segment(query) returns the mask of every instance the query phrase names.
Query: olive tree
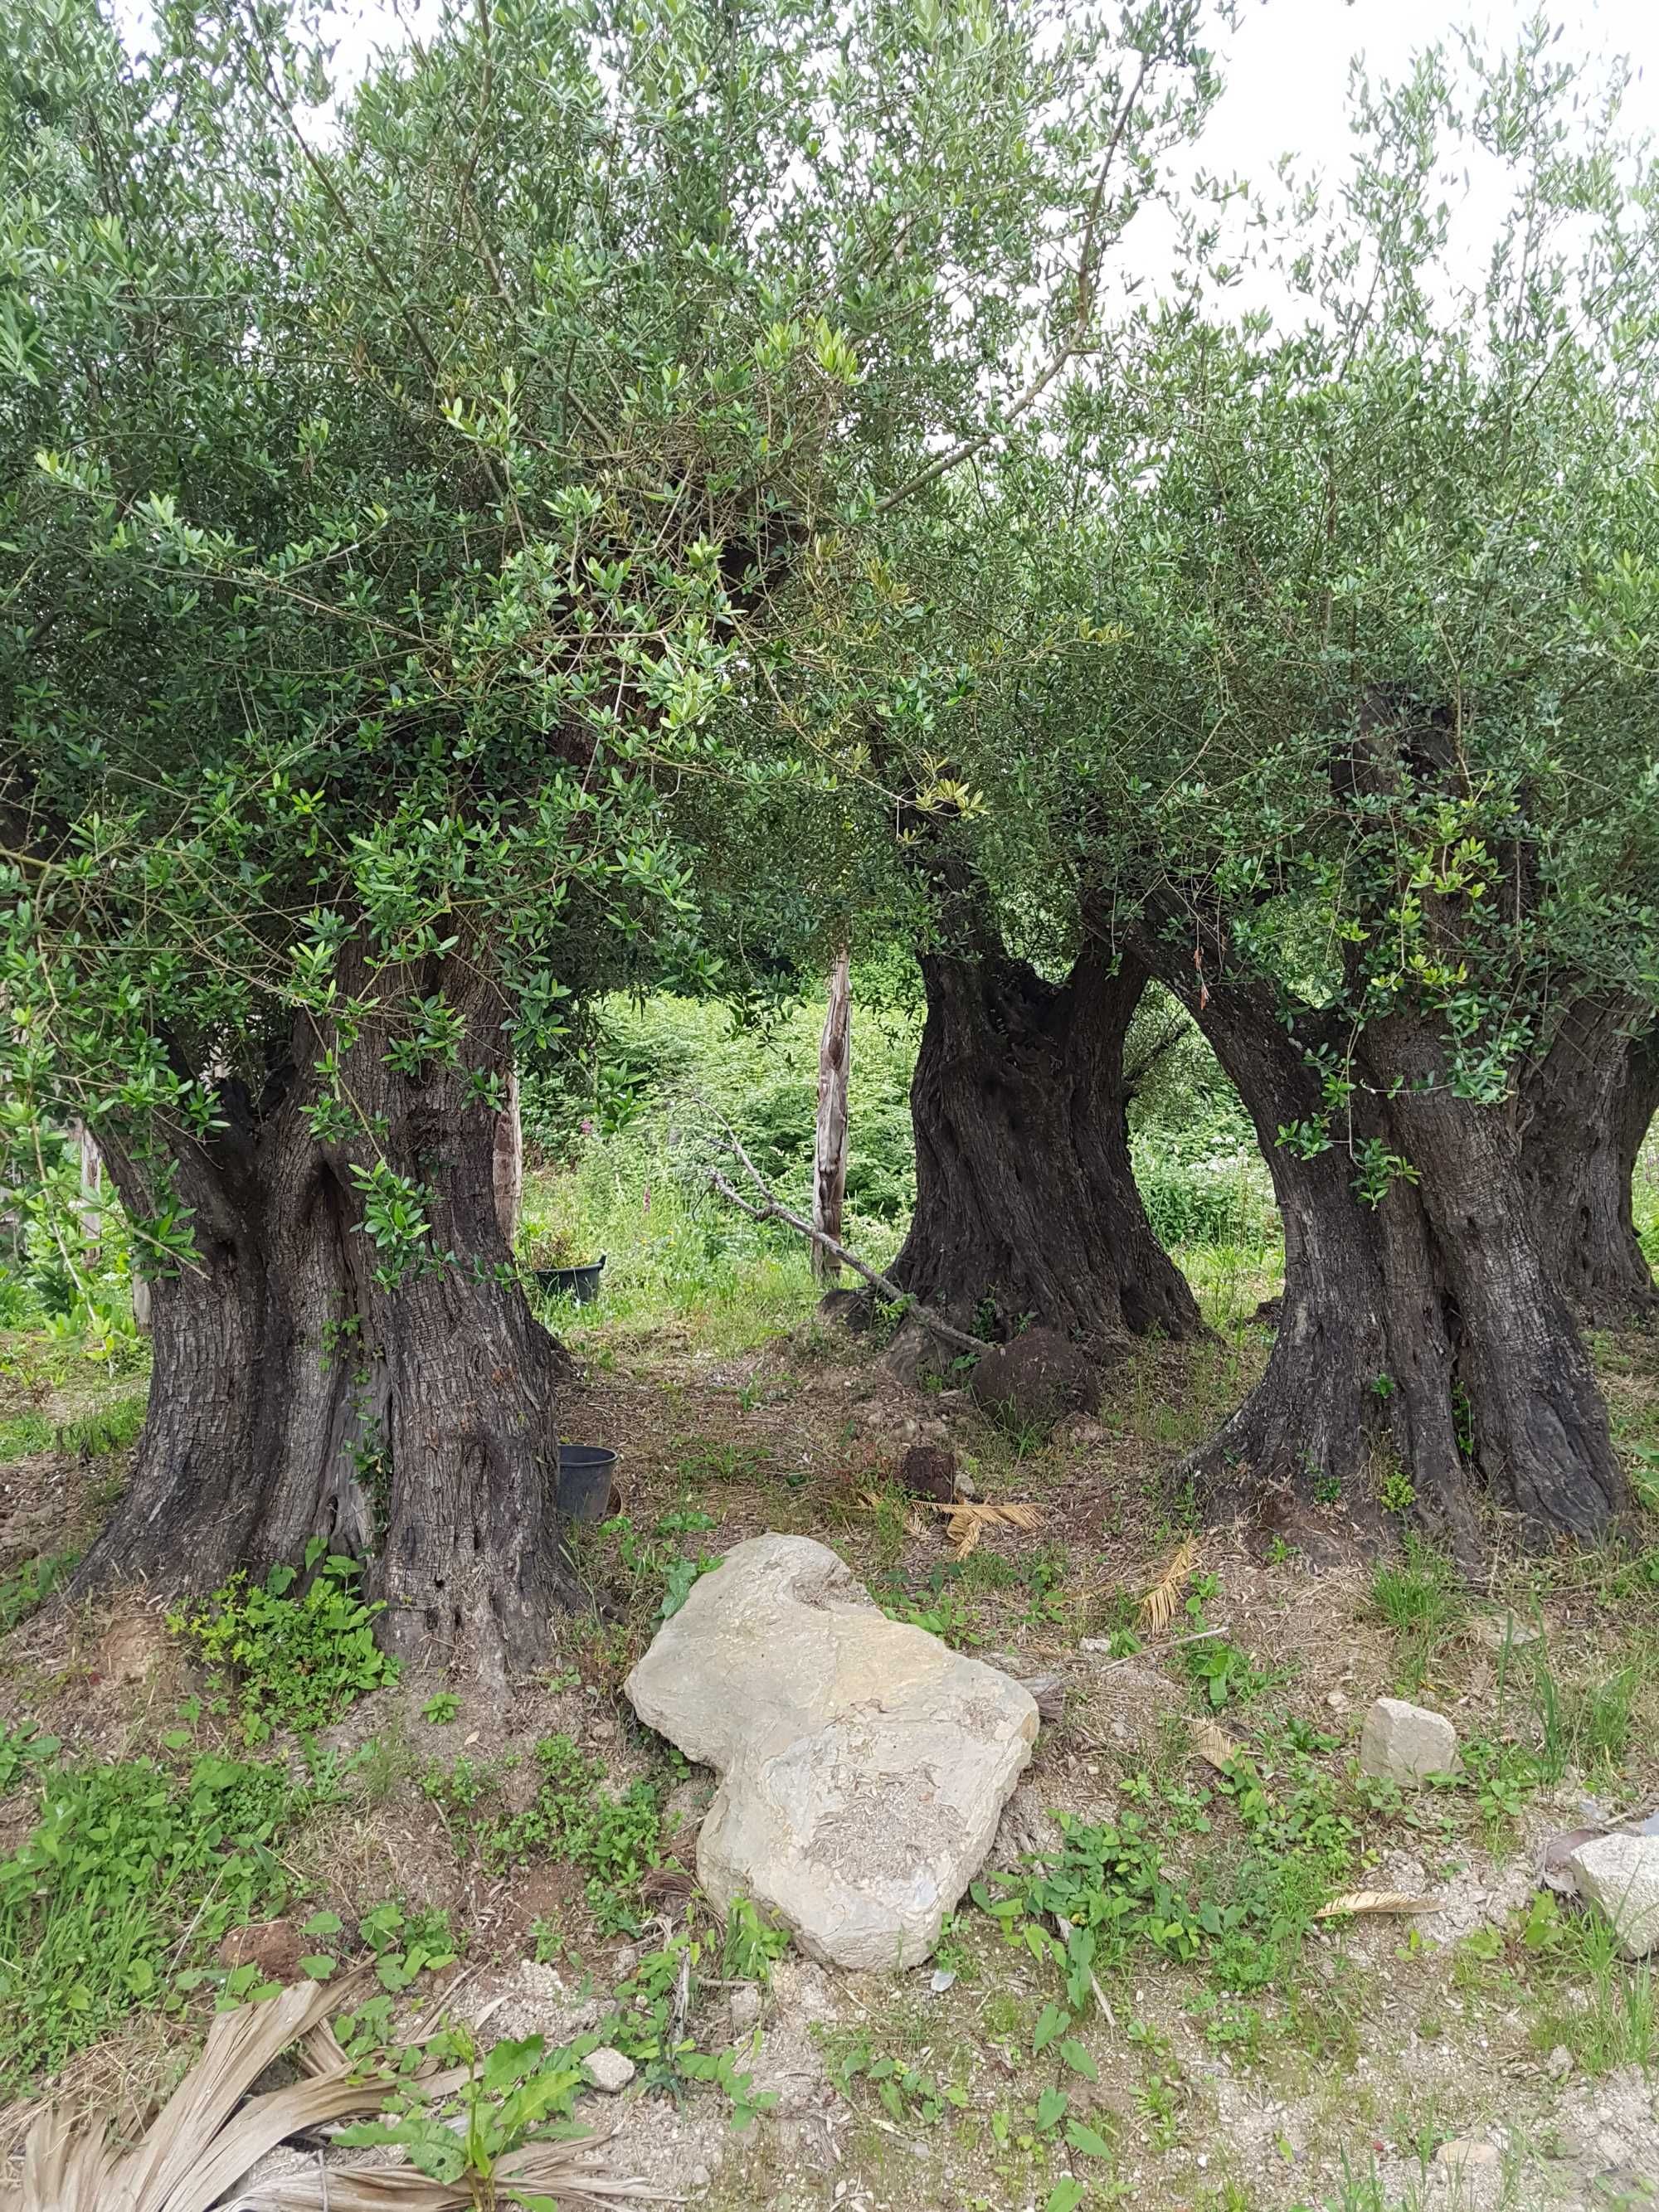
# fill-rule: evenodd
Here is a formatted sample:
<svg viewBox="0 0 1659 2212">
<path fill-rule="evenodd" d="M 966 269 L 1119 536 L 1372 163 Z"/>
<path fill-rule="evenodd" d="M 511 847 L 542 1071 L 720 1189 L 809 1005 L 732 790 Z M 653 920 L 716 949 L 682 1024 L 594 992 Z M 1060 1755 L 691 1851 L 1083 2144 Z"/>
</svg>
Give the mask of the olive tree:
<svg viewBox="0 0 1659 2212">
<path fill-rule="evenodd" d="M 1214 1495 L 1251 1486 L 1358 1501 L 1392 1461 L 1423 1515 L 1472 1553 L 1482 1493 L 1541 1537 L 1605 1530 L 1625 1493 L 1561 1255 L 1534 1195 L 1547 1145 L 1562 1163 L 1630 1149 L 1614 1127 L 1635 1036 L 1653 1020 L 1656 813 L 1651 707 L 1659 570 L 1653 389 L 1659 338 L 1659 230 L 1646 155 L 1620 144 L 1613 113 L 1572 114 L 1577 81 L 1537 33 L 1521 55 L 1454 80 L 1431 56 L 1404 86 L 1361 106 L 1363 155 L 1329 229 L 1304 208 L 1281 266 L 1307 312 L 1223 321 L 1200 291 L 1151 315 L 1071 421 L 1093 489 L 1078 694 L 1092 697 L 1055 793 L 1085 794 L 1094 846 L 1079 880 L 1115 887 L 1123 940 L 1190 1008 L 1254 1116 L 1285 1221 L 1287 1281 L 1275 1346 L 1261 1383 L 1194 1464 Z M 1449 154 L 1470 143 L 1508 180 L 1510 210 L 1480 276 L 1462 277 L 1441 185 Z"/>
<path fill-rule="evenodd" d="M 14 1132 L 71 1110 L 97 1129 L 154 1280 L 155 1381 L 131 1486 L 80 1581 L 137 1573 L 173 1588 L 295 1552 L 313 1532 L 364 1554 L 396 1649 L 466 1650 L 495 1676 L 539 1657 L 562 1581 L 555 1503 L 558 1351 L 527 1311 L 490 1200 L 491 1135 L 510 1065 L 556 1035 L 568 1004 L 639 962 L 699 968 L 698 877 L 719 810 L 685 797 L 789 773 L 748 754 L 738 699 L 779 623 L 811 628 L 799 574 L 823 532 L 870 531 L 1030 414 L 1092 329 L 1095 240 L 1146 133 L 1139 71 L 1187 8 L 917 6 L 477 0 L 328 101 L 326 26 L 239 0 L 162 9 L 141 52 L 83 0 L 26 0 L 0 29 L 0 559 L 6 1112 Z"/>
</svg>

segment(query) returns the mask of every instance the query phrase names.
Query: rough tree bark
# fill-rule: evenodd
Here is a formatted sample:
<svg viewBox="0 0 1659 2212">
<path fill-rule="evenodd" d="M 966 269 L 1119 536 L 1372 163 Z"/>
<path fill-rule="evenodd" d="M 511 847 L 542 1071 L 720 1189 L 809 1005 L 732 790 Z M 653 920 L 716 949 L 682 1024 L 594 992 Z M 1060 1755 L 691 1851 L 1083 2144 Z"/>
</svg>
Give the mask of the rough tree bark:
<svg viewBox="0 0 1659 2212">
<path fill-rule="evenodd" d="M 814 1158 L 813 1226 L 819 1234 L 811 1248 L 813 1273 L 822 1282 L 833 1285 L 839 1278 L 841 1267 L 823 1238 L 842 1241 L 848 1159 L 851 1030 L 850 956 L 843 948 L 831 970 L 827 1011 L 820 1041 Z"/>
<path fill-rule="evenodd" d="M 1523 1088 L 1521 1107 L 1522 1169 L 1547 1271 L 1583 1321 L 1594 1326 L 1621 1327 L 1651 1320 L 1659 1309 L 1659 1290 L 1637 1237 L 1632 1213 L 1632 1180 L 1640 1148 L 1659 1106 L 1659 1035 L 1631 1034 L 1639 1010 L 1620 997 L 1610 995 L 1580 1001 L 1568 1010 L 1550 1048 Z"/>
<path fill-rule="evenodd" d="M 1624 1503 L 1624 1485 L 1593 1372 L 1566 1302 L 1548 1279 L 1523 1196 L 1517 1135 L 1505 1112 L 1456 1097 L 1439 1082 L 1440 1039 L 1429 1027 L 1394 1017 L 1361 1033 L 1351 1117 L 1337 1141 L 1308 1157 L 1280 1133 L 1320 1119 L 1324 1088 L 1310 1052 L 1340 1057 L 1349 1038 L 1332 1020 L 1305 1012 L 1291 1027 L 1265 982 L 1205 981 L 1222 974 L 1221 948 L 1213 943 L 1200 970 L 1166 937 L 1149 934 L 1145 956 L 1193 1012 L 1250 1113 L 1272 1175 L 1285 1234 L 1285 1285 L 1274 1346 L 1261 1383 L 1186 1469 L 1216 1507 L 1249 1499 L 1270 1518 L 1290 1510 L 1294 1518 L 1334 1490 L 1352 1509 L 1374 1504 L 1378 1478 L 1395 1460 L 1410 1480 L 1419 1516 L 1468 1564 L 1477 1556 L 1476 1492 L 1519 1516 L 1532 1539 L 1601 1534 Z M 1411 1164 L 1374 1206 L 1357 1194 L 1355 1152 L 1370 1139 Z"/>
<path fill-rule="evenodd" d="M 990 1336 L 1011 1334 L 1026 1315 L 1079 1340 L 1155 1332 L 1183 1338 L 1202 1328 L 1191 1289 L 1152 1234 L 1133 1176 L 1125 1121 L 1124 1039 L 1147 980 L 1143 973 L 1085 951 L 1062 985 L 1051 984 L 999 947 L 963 957 L 934 951 L 921 957 L 927 1011 L 910 1095 L 916 1146 L 917 1203 L 906 1241 L 890 1273 L 904 1289 L 958 1324 Z"/>
<path fill-rule="evenodd" d="M 412 997 L 447 986 L 468 1016 L 463 1066 L 398 1073 L 386 1060 L 400 995 L 377 977 L 381 1007 L 341 1054 L 347 1090 L 366 1125 L 348 1140 L 318 1142 L 308 1118 L 317 1039 L 302 1039 L 258 1102 L 235 1082 L 219 1086 L 220 1128 L 204 1144 L 175 1140 L 166 1162 L 112 1138 L 108 1157 L 125 1202 L 142 1216 L 167 1188 L 191 1210 L 198 1261 L 153 1285 L 155 1364 L 149 1414 L 125 1496 L 76 1577 L 76 1590 L 137 1576 L 170 1591 L 208 1588 L 232 1569 L 296 1559 L 313 1534 L 367 1560 L 366 1588 L 386 1601 L 381 1640 L 401 1656 L 464 1663 L 495 1686 L 546 1659 L 552 1609 L 575 1595 L 557 1546 L 556 1394 L 563 1355 L 528 1312 L 501 1231 L 492 1174 L 496 1119 L 469 1079 L 499 1049 L 498 1016 L 458 963 L 442 974 L 403 978 Z M 414 1265 L 393 1269 L 375 1243 L 363 1180 L 379 1164 L 422 1187 L 428 1229 Z"/>
</svg>

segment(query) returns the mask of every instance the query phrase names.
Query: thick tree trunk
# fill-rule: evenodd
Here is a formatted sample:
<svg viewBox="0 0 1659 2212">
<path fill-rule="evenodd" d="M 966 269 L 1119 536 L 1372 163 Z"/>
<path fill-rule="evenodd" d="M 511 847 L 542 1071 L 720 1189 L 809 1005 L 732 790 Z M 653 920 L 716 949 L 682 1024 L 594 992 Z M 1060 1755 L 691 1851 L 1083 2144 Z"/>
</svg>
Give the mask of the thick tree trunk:
<svg viewBox="0 0 1659 2212">
<path fill-rule="evenodd" d="M 820 1041 L 814 1155 L 813 1225 L 818 1235 L 811 1247 L 812 1272 L 820 1281 L 831 1285 L 839 1280 L 841 1267 L 823 1239 L 842 1242 L 848 1135 L 851 1036 L 850 958 L 845 949 L 836 959 L 830 976 L 827 1012 Z"/>
<path fill-rule="evenodd" d="M 891 1278 L 931 1308 L 981 1335 L 1011 1335 L 1027 1317 L 1080 1340 L 1133 1333 L 1194 1335 L 1202 1325 L 1190 1288 L 1154 1237 L 1134 1182 L 1124 1115 L 1123 1042 L 1146 979 L 1085 953 L 1062 986 L 1049 984 L 1025 963 L 997 953 L 970 958 L 930 952 L 921 961 L 928 1007 L 910 1095 L 916 1144 L 917 1206 Z"/>
<path fill-rule="evenodd" d="M 1624 1487 L 1595 1378 L 1567 1304 L 1547 1279 L 1522 1194 L 1518 1141 L 1504 1112 L 1456 1097 L 1441 1081 L 1438 1036 L 1398 1017 L 1370 1026 L 1358 1039 L 1357 1083 L 1340 1140 L 1310 1152 L 1281 1133 L 1318 1123 L 1325 1105 L 1323 1079 L 1309 1052 L 1338 1063 L 1347 1038 L 1316 1015 L 1287 1030 L 1267 987 L 1249 982 L 1206 984 L 1165 942 L 1147 952 L 1194 1015 L 1250 1111 L 1273 1180 L 1285 1233 L 1285 1287 L 1274 1347 L 1261 1382 L 1220 1431 L 1193 1456 L 1188 1470 L 1215 1502 L 1272 1495 L 1307 1506 L 1340 1496 L 1346 1504 L 1376 1498 L 1382 1477 L 1395 1464 L 1409 1477 L 1419 1514 L 1468 1561 L 1476 1554 L 1475 1490 L 1520 1516 L 1531 1537 L 1600 1534 L 1623 1503 Z M 1370 1143 L 1408 1165 L 1373 1206 L 1357 1193 L 1358 1158 Z"/>
<path fill-rule="evenodd" d="M 139 1216 L 154 1210 L 167 1188 L 191 1210 L 198 1261 L 153 1285 L 155 1361 L 149 1414 L 125 1496 L 76 1579 L 77 1590 L 137 1576 L 169 1592 L 210 1588 L 233 1569 L 297 1560 L 313 1534 L 365 1559 L 368 1592 L 386 1601 L 381 1640 L 399 1656 L 464 1664 L 495 1686 L 546 1659 L 552 1608 L 574 1596 L 558 1549 L 555 1393 L 563 1355 L 528 1312 L 500 1228 L 493 1171 L 496 1120 L 461 1066 L 398 1074 L 385 1060 L 398 1001 L 377 977 L 383 1007 L 340 1054 L 347 1091 L 365 1125 L 348 1140 L 319 1143 L 311 1129 L 312 1079 L 286 1070 L 262 1113 L 234 1083 L 220 1087 L 222 1128 L 208 1147 L 181 1142 L 167 1164 L 114 1144 L 109 1156 L 124 1200 Z M 364 1187 L 378 1173 L 418 1188 L 428 1228 L 406 1251 L 375 1241 L 381 1221 Z M 474 1067 L 492 1048 L 491 1009 L 465 1001 Z M 448 970 L 452 1000 L 474 987 Z"/>
<path fill-rule="evenodd" d="M 1659 1104 L 1659 1036 L 1629 1035 L 1633 1009 L 1620 999 L 1580 1001 L 1564 1017 L 1560 1031 L 1522 1092 L 1521 1161 L 1534 1226 L 1548 1277 L 1586 1322 L 1616 1328 L 1650 1320 L 1659 1310 L 1659 1291 L 1636 1234 L 1632 1212 L 1632 1181 L 1639 1151 Z"/>
<path fill-rule="evenodd" d="M 1308 1153 L 1280 1141 L 1280 1131 L 1318 1117 L 1322 1085 L 1300 1040 L 1280 1024 L 1266 989 L 1243 988 L 1195 992 L 1171 973 L 1251 1115 L 1273 1181 L 1284 1230 L 1285 1280 L 1273 1350 L 1262 1380 L 1219 1431 L 1194 1455 L 1185 1469 L 1216 1507 L 1247 1498 L 1266 1520 L 1306 1522 L 1315 1506 L 1339 1504 L 1349 1518 L 1375 1516 L 1383 1478 L 1396 1467 L 1408 1473 L 1422 1515 L 1466 1558 L 1475 1550 L 1470 1475 L 1460 1451 L 1456 1418 L 1455 1328 L 1416 1188 L 1397 1181 L 1374 1210 L 1355 1198 L 1352 1159 L 1341 1146 Z"/>
</svg>

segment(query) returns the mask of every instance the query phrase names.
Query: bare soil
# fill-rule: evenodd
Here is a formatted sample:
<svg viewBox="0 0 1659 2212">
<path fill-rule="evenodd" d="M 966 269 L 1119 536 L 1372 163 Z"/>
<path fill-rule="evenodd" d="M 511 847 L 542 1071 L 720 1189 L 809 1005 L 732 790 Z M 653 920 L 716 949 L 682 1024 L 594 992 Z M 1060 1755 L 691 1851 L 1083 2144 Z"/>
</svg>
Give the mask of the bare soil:
<svg viewBox="0 0 1659 2212">
<path fill-rule="evenodd" d="M 348 1804 L 312 1821 L 295 1850 L 307 1898 L 354 1921 L 388 1895 L 445 1907 L 463 1942 L 463 1962 L 420 1997 L 423 2018 L 447 2003 L 489 2035 L 579 2033 L 684 1905 L 671 1885 L 640 1940 L 599 1937 L 575 1870 L 552 1861 L 490 1874 L 422 1778 L 463 1759 L 489 1770 L 506 1806 L 525 1802 L 537 1741 L 564 1733 L 603 1763 L 612 1788 L 649 1776 L 667 1788 L 688 1865 L 700 1798 L 632 1717 L 619 1686 L 658 1620 L 662 1577 L 626 1552 L 714 1555 L 763 1530 L 805 1532 L 839 1548 L 885 1603 L 939 1613 L 953 1642 L 1065 1680 L 1066 1702 L 1008 1811 L 994 1865 L 1052 1844 L 1055 1808 L 1104 1822 L 1133 1804 L 1168 1826 L 1171 1863 L 1194 1885 L 1237 1835 L 1190 1729 L 1210 1709 L 1176 1643 L 1185 1614 L 1129 1652 L 1111 1642 L 1189 1536 L 1194 1574 L 1215 1578 L 1204 1613 L 1247 1656 L 1260 1687 L 1211 1716 L 1245 1747 L 1277 1743 L 1291 1723 L 1336 1740 L 1322 1765 L 1347 1775 L 1370 1701 L 1401 1692 L 1449 1716 L 1466 1744 L 1527 1746 L 1540 1725 L 1502 1628 L 1507 1615 L 1540 1632 L 1564 1707 L 1628 1668 L 1636 1670 L 1629 1737 L 1593 1771 L 1574 1763 L 1498 1818 L 1465 1790 L 1358 1814 L 1363 1886 L 1431 1897 L 1433 1910 L 1322 1923 L 1279 1984 L 1220 2006 L 1200 1972 L 1145 1954 L 1082 2028 L 1098 2082 L 1032 2056 L 1032 2023 L 1055 1991 L 1054 1973 L 964 1903 L 941 1971 L 849 1978 L 790 1956 L 777 1967 L 741 2063 L 776 2105 L 739 2136 L 714 2098 L 586 2100 L 622 2169 L 713 2211 L 1040 2212 L 1068 2174 L 1090 2188 L 1084 2203 L 1169 2212 L 1525 2212 L 1659 2205 L 1659 2043 L 1646 1967 L 1579 1968 L 1571 1940 L 1528 1943 L 1537 1857 L 1550 1831 L 1659 1800 L 1659 1589 L 1632 1577 L 1631 1552 L 1522 1561 L 1493 1528 L 1489 1577 L 1421 1635 L 1383 1618 L 1365 1545 L 1376 1500 L 1330 1497 L 1306 1531 L 1251 1515 L 1224 1530 L 1193 1531 L 1172 1471 L 1261 1367 L 1268 1339 L 1258 1328 L 1185 1346 L 1147 1346 L 1109 1379 L 1102 1407 L 1042 1442 L 1005 1436 L 961 1392 L 903 1386 L 875 1352 L 811 1322 L 750 1354 L 714 1357 L 679 1327 L 609 1345 L 562 1413 L 567 1436 L 616 1446 L 624 1528 L 582 1532 L 576 1554 L 594 1609 L 562 1622 L 555 1670 L 492 1703 L 465 1682 L 416 1676 L 358 1704 L 323 1742 L 343 1759 L 365 1751 Z M 94 1614 L 58 1607 L 22 1626 L 0 1648 L 0 1719 L 27 1715 L 88 1758 L 134 1755 L 167 1726 L 196 1680 L 158 1605 L 138 1595 Z M 200 2022 L 135 2014 L 130 2034 L 82 2056 L 58 2087 L 131 2124 L 183 2063 Z M 111 1473 L 46 1454 L 3 1470 L 0 1540 L 15 1553 L 88 1520 Z M 997 1528 L 957 1562 L 936 1515 L 896 1489 L 896 1462 L 917 1442 L 949 1448 L 981 1498 L 1034 1503 L 1036 1527 Z M 1622 1443 L 1655 1439 L 1659 1357 L 1646 1337 L 1597 1347 Z M 951 2089 L 936 2117 L 884 2106 L 866 2077 L 842 2087 L 837 2069 L 862 2047 Z M 1109 2160 L 1077 2154 L 1032 2117 L 1045 2087 L 1112 2146 Z M 706 2048 L 730 2039 L 732 1991 L 713 1972 L 690 2022 Z M 21 1792 L 0 1803 L 0 1853 L 15 1844 L 29 1808 Z M 422 1717 L 435 1691 L 460 1699 L 453 1721 Z M 714 1525 L 658 1534 L 663 1516 L 690 1513 Z M 15 2146 L 27 2106 L 0 2117 L 0 2141 Z"/>
</svg>

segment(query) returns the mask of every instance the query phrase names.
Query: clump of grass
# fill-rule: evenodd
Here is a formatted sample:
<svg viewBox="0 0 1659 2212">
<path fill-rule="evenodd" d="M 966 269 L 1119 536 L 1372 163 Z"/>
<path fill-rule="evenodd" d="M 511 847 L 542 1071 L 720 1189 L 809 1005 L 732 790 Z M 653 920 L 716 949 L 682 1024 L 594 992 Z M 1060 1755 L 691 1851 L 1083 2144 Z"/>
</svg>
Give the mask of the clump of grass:
<svg viewBox="0 0 1659 2212">
<path fill-rule="evenodd" d="M 52 1424 L 41 1413 L 28 1412 L 0 1420 L 0 1465 L 49 1450 L 52 1447 L 54 1431 Z"/>
<path fill-rule="evenodd" d="M 1565 1914 L 1545 1892 L 1534 1903 L 1521 1937 L 1546 1978 L 1547 1996 L 1532 2030 L 1532 2040 L 1542 2051 L 1565 2046 L 1586 2074 L 1595 2076 L 1627 2067 L 1650 2069 L 1659 2059 L 1659 2016 L 1656 2015 L 1654 1973 L 1650 1961 L 1633 1963 L 1623 1958 L 1613 1926 L 1599 1911 Z"/>
<path fill-rule="evenodd" d="M 55 1441 L 58 1450 L 94 1459 L 130 1448 L 137 1440 L 146 1418 L 147 1394 L 133 1394 L 64 1423 L 57 1431 Z"/>
<path fill-rule="evenodd" d="M 1377 1614 L 1400 1638 L 1398 1686 L 1413 1692 L 1421 1687 L 1435 1650 L 1462 1613 L 1453 1561 L 1411 1530 L 1405 1536 L 1402 1559 L 1378 1564 L 1373 1575 L 1370 1597 Z"/>
<path fill-rule="evenodd" d="M 1531 1686 L 1540 1735 L 1537 1762 L 1541 1780 L 1554 1784 L 1573 1766 L 1588 1775 L 1610 1776 L 1619 1771 L 1629 1753 L 1637 1700 L 1648 1676 L 1645 1667 L 1629 1663 L 1605 1678 L 1564 1685 L 1558 1680 L 1547 1642 L 1541 1639 L 1525 1651 L 1531 1668 Z"/>
<path fill-rule="evenodd" d="M 79 1551 L 71 1549 L 58 1553 L 43 1554 L 24 1563 L 7 1577 L 0 1577 L 0 1633 L 8 1632 L 33 1614 L 66 1581 L 81 1557 Z"/>
</svg>

